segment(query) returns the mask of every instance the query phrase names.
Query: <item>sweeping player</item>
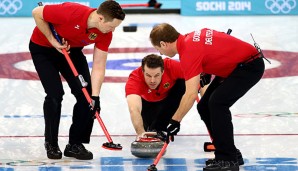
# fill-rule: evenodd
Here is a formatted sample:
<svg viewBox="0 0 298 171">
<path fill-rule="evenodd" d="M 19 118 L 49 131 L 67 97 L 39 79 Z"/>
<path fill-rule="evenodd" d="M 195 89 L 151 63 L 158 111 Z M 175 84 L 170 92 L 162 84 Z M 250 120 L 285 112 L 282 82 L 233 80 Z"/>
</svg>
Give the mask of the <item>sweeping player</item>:
<svg viewBox="0 0 298 171">
<path fill-rule="evenodd" d="M 74 3 L 65 3 L 54 5 L 39 6 L 32 11 L 36 26 L 30 40 L 29 47 L 33 62 L 45 91 L 46 95 L 43 106 L 45 123 L 45 147 L 48 159 L 61 159 L 62 155 L 58 143 L 58 137 L 62 98 L 64 94 L 60 73 L 64 78 L 70 87 L 72 93 L 76 99 L 76 103 L 73 108 L 73 113 L 72 124 L 69 131 L 69 141 L 64 151 L 65 156 L 83 160 L 88 160 L 93 158 L 93 154 L 84 147 L 83 143 L 89 143 L 93 125 L 94 119 L 93 119 L 95 111 L 100 111 L 100 106 L 99 93 L 104 79 L 108 48 L 112 39 L 112 33 L 121 23 L 125 18 L 125 14 L 119 4 L 114 1 L 104 1 L 97 9 Z M 65 48 L 70 53 L 70 57 L 76 69 L 89 84 L 86 88 L 89 94 L 92 94 L 92 98 L 95 103 L 93 110 L 90 112 L 89 104 L 86 99 L 81 89 L 82 88 L 77 78 L 75 78 L 64 56 L 60 51 Z M 93 62 L 92 72 L 90 77 L 89 67 L 85 56 L 82 51 L 83 47 L 94 43 Z M 49 27 L 49 23 L 51 23 L 63 41 L 62 45 L 56 40 Z"/>
<path fill-rule="evenodd" d="M 178 54 L 185 77 L 186 83 L 186 90 L 181 100 L 179 107 L 173 116 L 167 128 L 168 135 L 172 137 L 178 133 L 180 129 L 180 122 L 190 109 L 195 101 L 197 96 L 197 88 L 200 81 L 200 74 L 203 72 L 217 76 L 209 85 L 204 95 L 201 99 L 198 105 L 198 109 L 202 119 L 205 123 L 213 139 L 213 143 L 215 147 L 215 159 L 204 168 L 205 171 L 213 170 L 220 171 L 235 171 L 239 170 L 239 165 L 237 155 L 237 149 L 234 143 L 233 127 L 230 107 L 261 79 L 264 72 L 264 65 L 263 56 L 260 49 L 225 33 L 216 31 L 212 29 L 206 28 L 183 35 L 176 31 L 174 27 L 167 23 L 163 23 L 154 27 L 150 34 L 150 39 L 153 46 L 162 54 L 172 57 Z"/>
</svg>

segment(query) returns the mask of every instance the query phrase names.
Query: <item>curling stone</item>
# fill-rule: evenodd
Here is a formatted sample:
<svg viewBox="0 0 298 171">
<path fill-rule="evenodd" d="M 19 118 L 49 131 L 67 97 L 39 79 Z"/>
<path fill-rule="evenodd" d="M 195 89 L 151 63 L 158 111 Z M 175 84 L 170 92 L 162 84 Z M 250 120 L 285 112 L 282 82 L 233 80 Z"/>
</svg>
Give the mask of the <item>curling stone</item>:
<svg viewBox="0 0 298 171">
<path fill-rule="evenodd" d="M 141 138 L 140 140 L 132 142 L 131 145 L 131 151 L 132 155 L 137 156 L 135 157 L 146 158 L 153 158 L 157 156 L 162 148 L 164 144 L 165 143 L 158 138 L 154 137 L 147 136 L 149 137 Z M 163 155 L 167 152 L 165 151 Z"/>
<path fill-rule="evenodd" d="M 123 31 L 126 32 L 136 32 L 137 30 L 137 26 L 123 26 Z"/>
</svg>

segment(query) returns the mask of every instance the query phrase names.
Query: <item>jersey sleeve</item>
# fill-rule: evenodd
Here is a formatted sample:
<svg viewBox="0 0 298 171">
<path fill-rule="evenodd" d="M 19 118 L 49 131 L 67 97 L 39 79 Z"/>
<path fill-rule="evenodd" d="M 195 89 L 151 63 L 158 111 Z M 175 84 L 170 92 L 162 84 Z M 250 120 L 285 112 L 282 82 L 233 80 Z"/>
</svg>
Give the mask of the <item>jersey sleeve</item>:
<svg viewBox="0 0 298 171">
<path fill-rule="evenodd" d="M 112 32 L 108 32 L 110 33 L 104 34 L 103 35 L 100 39 L 100 40 L 95 43 L 95 47 L 103 51 L 107 52 L 111 43 L 113 35 Z"/>
<path fill-rule="evenodd" d="M 126 96 L 130 95 L 131 94 L 136 94 L 141 96 L 142 90 L 141 91 L 142 84 L 141 86 L 142 81 L 139 76 L 138 73 L 140 69 L 139 67 L 138 69 L 134 70 L 129 76 L 125 86 L 125 92 Z"/>
<path fill-rule="evenodd" d="M 202 72 L 203 72 L 202 63 L 202 58 L 203 58 L 200 53 L 201 52 L 197 52 L 195 55 L 193 52 L 197 51 L 191 48 L 192 47 L 196 47 L 193 45 L 184 50 L 184 52 L 180 54 L 181 58 L 181 65 L 185 78 L 185 80 L 188 80 L 198 75 Z"/>
<path fill-rule="evenodd" d="M 69 22 L 67 21 L 72 17 L 70 17 L 72 13 L 70 12 L 72 7 L 69 3 L 64 3 L 60 4 L 50 5 L 45 5 L 43 11 L 43 16 L 44 20 L 53 24 L 61 24 Z"/>
</svg>

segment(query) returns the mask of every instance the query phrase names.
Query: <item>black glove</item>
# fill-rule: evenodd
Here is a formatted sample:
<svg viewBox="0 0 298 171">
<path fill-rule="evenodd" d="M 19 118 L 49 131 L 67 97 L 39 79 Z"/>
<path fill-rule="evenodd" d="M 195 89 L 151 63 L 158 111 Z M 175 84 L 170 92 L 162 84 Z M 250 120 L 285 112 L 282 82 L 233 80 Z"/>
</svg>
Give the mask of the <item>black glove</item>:
<svg viewBox="0 0 298 171">
<path fill-rule="evenodd" d="M 177 134 L 180 130 L 180 122 L 176 121 L 172 119 L 171 119 L 167 127 L 167 139 L 166 141 L 168 144 L 171 138 L 171 141 L 174 141 L 174 135 L 178 135 Z"/>
<path fill-rule="evenodd" d="M 96 117 L 95 115 L 97 110 L 98 114 L 100 114 L 100 109 L 101 111 L 100 104 L 100 100 L 99 96 L 93 96 L 91 97 L 92 101 L 93 108 L 91 109 L 91 113 L 93 118 L 97 118 Z"/>
<path fill-rule="evenodd" d="M 167 139 L 167 137 L 166 132 L 162 131 L 156 131 L 157 134 L 153 137 L 158 138 L 162 141 L 166 141 Z"/>
<path fill-rule="evenodd" d="M 211 81 L 211 75 L 210 74 L 202 73 L 200 75 L 200 85 L 202 89 L 205 85 L 208 85 Z"/>
</svg>

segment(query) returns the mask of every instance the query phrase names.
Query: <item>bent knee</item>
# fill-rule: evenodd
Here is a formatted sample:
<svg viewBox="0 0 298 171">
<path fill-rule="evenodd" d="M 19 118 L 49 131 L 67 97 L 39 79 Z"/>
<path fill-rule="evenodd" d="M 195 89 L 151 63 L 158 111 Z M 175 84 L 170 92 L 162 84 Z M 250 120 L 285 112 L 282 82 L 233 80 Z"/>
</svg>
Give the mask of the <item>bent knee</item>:
<svg viewBox="0 0 298 171">
<path fill-rule="evenodd" d="M 206 120 L 208 119 L 208 116 L 207 116 L 209 112 L 207 111 L 209 110 L 207 105 L 203 105 L 200 103 L 198 103 L 197 106 L 197 110 L 201 118 L 201 120 L 205 121 Z"/>
<path fill-rule="evenodd" d="M 48 95 L 45 99 L 45 103 L 48 104 L 50 104 L 54 106 L 60 106 L 63 99 L 61 98 L 63 97 L 56 98 L 58 97 L 48 97 Z"/>
</svg>

